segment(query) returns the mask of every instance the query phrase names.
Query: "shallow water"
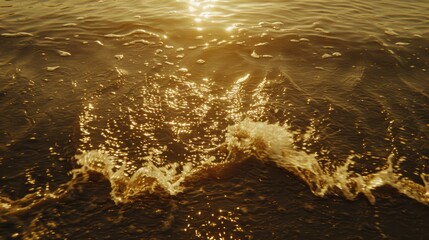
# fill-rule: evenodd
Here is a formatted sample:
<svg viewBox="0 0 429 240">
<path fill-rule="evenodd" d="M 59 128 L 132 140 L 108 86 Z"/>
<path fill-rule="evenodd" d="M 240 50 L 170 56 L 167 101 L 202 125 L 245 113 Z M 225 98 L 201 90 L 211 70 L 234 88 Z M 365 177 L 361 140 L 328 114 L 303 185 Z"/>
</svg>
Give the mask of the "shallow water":
<svg viewBox="0 0 429 240">
<path fill-rule="evenodd" d="M 294 1 L 205 0 L 111 1 L 37 1 L 24 0 L 0 2 L 0 224 L 0 238 L 9 239 L 314 239 L 427 239 L 429 235 L 429 22 L 429 2 L 425 1 Z"/>
</svg>

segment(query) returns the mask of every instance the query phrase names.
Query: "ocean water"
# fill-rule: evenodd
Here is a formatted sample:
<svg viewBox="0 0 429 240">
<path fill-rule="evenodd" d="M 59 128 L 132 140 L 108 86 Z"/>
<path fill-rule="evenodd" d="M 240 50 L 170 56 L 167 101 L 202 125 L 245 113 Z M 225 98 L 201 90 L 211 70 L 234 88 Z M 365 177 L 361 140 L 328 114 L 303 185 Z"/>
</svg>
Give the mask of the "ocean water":
<svg viewBox="0 0 429 240">
<path fill-rule="evenodd" d="M 429 0 L 333 1 L 309 0 L 272 1 L 242 0 L 45 0 L 5 0 L 0 6 L 0 239 L 429 239 L 429 50 Z"/>
</svg>

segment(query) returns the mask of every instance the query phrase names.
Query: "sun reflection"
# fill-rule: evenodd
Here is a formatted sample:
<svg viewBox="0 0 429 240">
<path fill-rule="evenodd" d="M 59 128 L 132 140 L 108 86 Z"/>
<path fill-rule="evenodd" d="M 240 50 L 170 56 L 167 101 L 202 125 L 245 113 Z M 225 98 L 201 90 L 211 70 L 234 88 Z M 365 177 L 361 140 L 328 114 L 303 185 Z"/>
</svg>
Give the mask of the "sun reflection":
<svg viewBox="0 0 429 240">
<path fill-rule="evenodd" d="M 213 22 L 213 16 L 219 15 L 213 10 L 218 0 L 188 0 L 188 10 L 193 20 L 197 25 L 196 29 L 199 31 L 205 30 L 204 29 L 202 25 L 205 23 L 209 22 Z"/>
<path fill-rule="evenodd" d="M 224 240 L 229 239 L 252 239 L 251 231 L 247 231 L 241 226 L 240 219 L 240 215 L 236 211 L 241 209 L 238 207 L 232 211 L 222 210 L 224 209 L 219 209 L 211 211 L 199 211 L 194 214 L 196 215 L 188 215 L 187 219 L 188 225 L 182 230 L 192 233 L 196 237 L 202 239 Z M 200 223 L 195 225 L 190 223 L 192 222 Z"/>
</svg>

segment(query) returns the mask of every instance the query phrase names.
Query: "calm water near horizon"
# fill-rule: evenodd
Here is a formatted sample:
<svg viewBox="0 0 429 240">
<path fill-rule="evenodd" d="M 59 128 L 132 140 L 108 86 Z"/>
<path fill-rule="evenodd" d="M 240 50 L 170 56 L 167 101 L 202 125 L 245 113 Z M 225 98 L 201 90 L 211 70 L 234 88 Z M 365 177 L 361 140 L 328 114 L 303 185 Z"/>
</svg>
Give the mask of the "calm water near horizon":
<svg viewBox="0 0 429 240">
<path fill-rule="evenodd" d="M 267 1 L 245 0 L 45 0 L 0 1 L 0 239 L 429 239 L 429 15 L 429 1 L 382 0 L 378 1 L 313 0 Z"/>
</svg>

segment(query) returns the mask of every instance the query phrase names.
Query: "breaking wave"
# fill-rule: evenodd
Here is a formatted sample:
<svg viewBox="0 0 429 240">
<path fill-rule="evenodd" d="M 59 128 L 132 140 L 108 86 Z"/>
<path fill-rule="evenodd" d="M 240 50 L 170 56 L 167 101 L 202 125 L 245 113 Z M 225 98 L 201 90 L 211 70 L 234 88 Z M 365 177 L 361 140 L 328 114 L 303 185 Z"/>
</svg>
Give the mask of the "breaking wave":
<svg viewBox="0 0 429 240">
<path fill-rule="evenodd" d="M 109 155 L 104 150 L 96 150 L 88 151 L 76 156 L 77 161 L 82 167 L 79 171 L 86 173 L 90 171 L 98 172 L 109 180 L 112 188 L 111 195 L 115 202 L 125 202 L 140 194 L 151 192 L 163 192 L 173 196 L 185 190 L 184 183 L 190 179 L 205 176 L 204 172 L 212 168 L 217 168 L 242 161 L 251 157 L 255 157 L 261 161 L 268 162 L 273 162 L 279 167 L 291 172 L 307 184 L 315 195 L 322 197 L 330 194 L 341 195 L 350 200 L 354 199 L 360 194 L 364 194 L 373 205 L 376 199 L 372 191 L 383 186 L 391 186 L 401 193 L 424 204 L 429 204 L 429 174 L 421 174 L 421 178 L 425 185 L 421 185 L 395 173 L 392 159 L 396 157 L 393 151 L 385 161 L 385 165 L 380 171 L 365 175 L 353 171 L 349 168 L 354 164 L 352 155 L 343 164 L 332 171 L 325 170 L 319 162 L 317 155 L 297 149 L 294 145 L 292 132 L 285 126 L 278 124 L 269 124 L 265 122 L 255 122 L 247 119 L 227 128 L 224 145 L 220 147 L 228 152 L 227 157 L 221 161 L 215 161 L 214 157 L 209 158 L 197 165 L 190 163 L 173 163 L 157 166 L 148 158 L 145 164 L 133 172 L 126 171 L 127 162 Z"/>
</svg>

